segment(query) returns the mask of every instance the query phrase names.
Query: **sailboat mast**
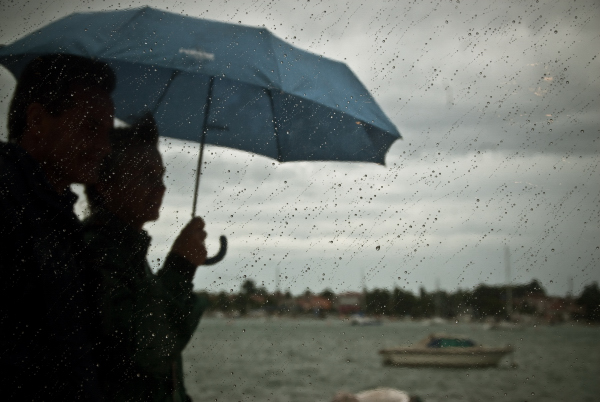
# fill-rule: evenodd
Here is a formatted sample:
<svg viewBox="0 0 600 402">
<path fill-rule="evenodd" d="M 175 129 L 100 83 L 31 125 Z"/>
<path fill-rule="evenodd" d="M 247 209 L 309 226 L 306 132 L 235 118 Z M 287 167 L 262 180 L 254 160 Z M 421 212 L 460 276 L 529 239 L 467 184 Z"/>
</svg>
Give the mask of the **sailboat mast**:
<svg viewBox="0 0 600 402">
<path fill-rule="evenodd" d="M 361 284 L 363 295 L 367 294 L 366 293 L 366 282 L 364 268 L 361 268 Z"/>
<path fill-rule="evenodd" d="M 440 282 L 439 278 L 436 278 L 436 290 L 435 294 L 434 303 L 435 313 L 434 311 L 435 317 L 440 317 L 441 315 L 440 310 L 441 310 L 440 289 Z"/>
<path fill-rule="evenodd" d="M 511 318 L 513 306 L 512 299 L 511 272 L 510 261 L 510 252 L 509 247 L 505 244 L 505 257 L 506 279 L 506 312 L 508 317 Z"/>
<path fill-rule="evenodd" d="M 568 298 L 572 298 L 573 296 L 573 277 L 569 277 L 568 286 Z"/>
</svg>

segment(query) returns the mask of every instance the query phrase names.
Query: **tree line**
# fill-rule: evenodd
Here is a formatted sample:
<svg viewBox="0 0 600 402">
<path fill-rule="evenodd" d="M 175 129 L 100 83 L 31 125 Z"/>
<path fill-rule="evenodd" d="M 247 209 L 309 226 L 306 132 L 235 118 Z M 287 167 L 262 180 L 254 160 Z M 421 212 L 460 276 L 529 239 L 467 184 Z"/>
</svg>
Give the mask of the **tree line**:
<svg viewBox="0 0 600 402">
<path fill-rule="evenodd" d="M 383 315 L 387 316 L 421 318 L 439 317 L 449 319 L 463 315 L 468 315 L 476 319 L 491 317 L 502 319 L 508 318 L 507 306 L 508 290 L 507 286 L 493 286 L 481 284 L 471 290 L 457 290 L 453 292 L 441 291 L 428 292 L 422 287 L 417 294 L 397 287 L 391 290 L 378 288 L 363 291 L 359 307 L 360 311 L 370 315 Z M 227 312 L 237 311 L 242 316 L 253 310 L 264 310 L 269 313 L 283 314 L 294 312 L 294 301 L 301 298 L 320 297 L 331 302 L 324 312 L 333 313 L 337 311 L 338 295 L 329 289 L 316 294 L 307 289 L 302 295 L 294 296 L 288 291 L 284 293 L 270 293 L 263 287 L 257 287 L 253 279 L 247 279 L 242 283 L 239 293 L 227 293 L 223 291 L 218 293 L 198 292 L 207 301 L 209 310 Z M 536 307 L 530 303 L 531 297 L 544 298 L 548 293 L 536 279 L 527 284 L 511 285 L 510 290 L 514 301 L 512 312 L 519 314 L 536 315 Z M 594 322 L 600 322 L 600 289 L 596 281 L 584 287 L 580 295 L 572 300 L 582 308 L 578 318 Z"/>
</svg>

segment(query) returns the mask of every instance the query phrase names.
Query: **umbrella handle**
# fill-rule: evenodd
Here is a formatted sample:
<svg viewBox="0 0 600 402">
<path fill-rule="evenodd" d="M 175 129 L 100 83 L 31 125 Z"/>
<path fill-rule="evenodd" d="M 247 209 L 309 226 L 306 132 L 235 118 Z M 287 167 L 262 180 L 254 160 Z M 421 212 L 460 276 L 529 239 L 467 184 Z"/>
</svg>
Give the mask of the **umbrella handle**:
<svg viewBox="0 0 600 402">
<path fill-rule="evenodd" d="M 225 257 L 227 250 L 227 239 L 225 236 L 221 235 L 219 238 L 220 244 L 220 248 L 218 252 L 215 256 L 207 258 L 204 264 L 205 265 L 211 265 L 215 264 L 219 262 Z"/>
</svg>

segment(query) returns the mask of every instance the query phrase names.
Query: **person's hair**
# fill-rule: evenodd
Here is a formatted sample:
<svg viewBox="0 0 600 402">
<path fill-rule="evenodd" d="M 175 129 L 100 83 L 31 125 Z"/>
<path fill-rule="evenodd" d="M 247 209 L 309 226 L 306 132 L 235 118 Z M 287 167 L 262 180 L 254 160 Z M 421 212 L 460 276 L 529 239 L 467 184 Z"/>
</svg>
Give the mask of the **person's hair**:
<svg viewBox="0 0 600 402">
<path fill-rule="evenodd" d="M 40 103 L 49 114 L 60 114 L 74 105 L 71 95 L 74 87 L 99 87 L 109 93 L 113 91 L 116 85 L 116 76 L 110 67 L 105 62 L 67 54 L 50 54 L 37 57 L 27 64 L 20 76 L 9 108 L 8 123 L 8 138 L 10 142 L 19 143 L 26 128 L 27 122 L 27 108 L 34 103 Z"/>
<path fill-rule="evenodd" d="M 128 152 L 144 152 L 149 149 L 153 150 L 158 148 L 158 138 L 159 136 L 158 127 L 152 115 L 148 112 L 133 125 L 129 127 L 113 128 L 110 134 L 111 152 L 102 162 L 99 173 L 98 183 L 105 182 L 116 175 L 123 174 L 119 170 L 126 167 L 122 163 Z M 92 184 L 85 187 L 86 194 L 90 211 L 93 213 L 104 205 L 104 199 L 97 189 L 97 184 Z"/>
</svg>

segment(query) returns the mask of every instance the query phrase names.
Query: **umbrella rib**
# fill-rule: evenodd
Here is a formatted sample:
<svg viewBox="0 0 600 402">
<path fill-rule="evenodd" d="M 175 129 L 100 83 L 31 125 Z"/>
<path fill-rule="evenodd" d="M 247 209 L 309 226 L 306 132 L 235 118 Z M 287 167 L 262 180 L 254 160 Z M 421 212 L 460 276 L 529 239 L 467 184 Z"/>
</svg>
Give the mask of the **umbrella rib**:
<svg viewBox="0 0 600 402">
<path fill-rule="evenodd" d="M 267 89 L 265 88 L 264 90 L 269 98 L 272 112 L 272 118 L 274 134 L 276 140 L 277 150 L 278 154 L 277 159 L 279 162 L 282 162 L 282 158 L 281 145 L 280 143 L 278 130 L 277 121 L 275 114 L 275 107 L 273 98 L 273 94 L 271 89 Z"/>
<path fill-rule="evenodd" d="M 203 149 L 204 149 L 206 133 L 208 128 L 207 126 L 210 109 L 213 88 L 214 82 L 214 76 L 211 76 L 206 100 L 205 105 L 206 110 L 204 115 L 201 138 L 200 143 L 200 147 L 198 161 L 198 165 L 196 171 L 195 185 L 194 192 L 193 200 L 192 217 L 196 217 L 196 208 L 198 193 L 201 172 L 203 157 Z"/>
<path fill-rule="evenodd" d="M 156 102 L 154 107 L 152 111 L 153 116 L 161 104 L 163 100 L 167 93 L 170 86 L 179 73 L 179 70 L 174 70 L 172 73 L 167 85 L 166 84 L 165 89 L 159 97 Z"/>
<path fill-rule="evenodd" d="M 274 43 L 275 39 L 280 40 L 273 33 L 268 30 L 265 30 L 266 36 L 266 40 L 268 40 L 270 48 L 272 52 L 275 59 L 275 66 L 274 70 L 276 71 L 277 77 L 277 81 L 276 86 L 280 88 L 278 89 L 283 89 L 283 84 L 281 76 L 280 65 L 281 64 L 277 63 L 276 54 Z"/>
</svg>

